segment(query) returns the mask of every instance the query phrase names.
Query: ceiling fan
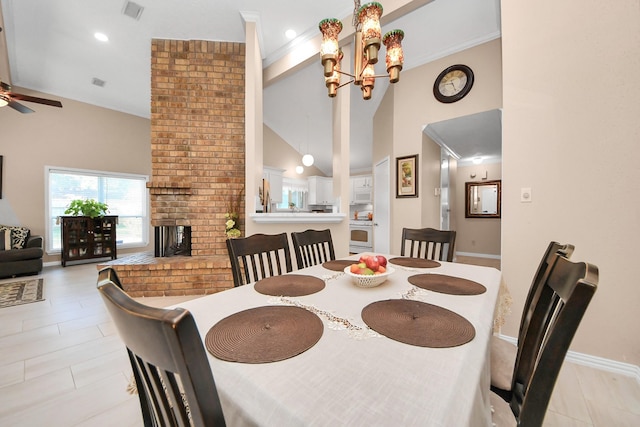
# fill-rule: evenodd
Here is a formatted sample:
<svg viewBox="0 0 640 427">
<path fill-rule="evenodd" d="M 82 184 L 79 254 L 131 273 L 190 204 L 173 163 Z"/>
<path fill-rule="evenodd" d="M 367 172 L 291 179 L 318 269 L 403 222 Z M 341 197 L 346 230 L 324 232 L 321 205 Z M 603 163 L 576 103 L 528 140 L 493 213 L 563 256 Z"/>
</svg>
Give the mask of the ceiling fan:
<svg viewBox="0 0 640 427">
<path fill-rule="evenodd" d="M 11 85 L 0 81 L 0 107 L 6 105 L 22 113 L 31 113 L 35 111 L 16 101 L 17 100 L 42 104 L 62 108 L 62 103 L 59 101 L 47 99 L 11 92 Z"/>
</svg>

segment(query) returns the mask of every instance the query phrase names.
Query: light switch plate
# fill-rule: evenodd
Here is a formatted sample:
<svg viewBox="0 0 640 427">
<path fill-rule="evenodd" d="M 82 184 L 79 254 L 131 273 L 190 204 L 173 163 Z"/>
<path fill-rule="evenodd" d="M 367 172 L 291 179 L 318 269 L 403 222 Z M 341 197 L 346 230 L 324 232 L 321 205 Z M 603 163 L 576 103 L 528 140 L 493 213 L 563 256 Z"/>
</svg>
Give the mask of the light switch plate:
<svg viewBox="0 0 640 427">
<path fill-rule="evenodd" d="M 521 188 L 521 196 L 520 201 L 523 203 L 528 203 L 532 201 L 532 199 L 531 188 Z"/>
</svg>

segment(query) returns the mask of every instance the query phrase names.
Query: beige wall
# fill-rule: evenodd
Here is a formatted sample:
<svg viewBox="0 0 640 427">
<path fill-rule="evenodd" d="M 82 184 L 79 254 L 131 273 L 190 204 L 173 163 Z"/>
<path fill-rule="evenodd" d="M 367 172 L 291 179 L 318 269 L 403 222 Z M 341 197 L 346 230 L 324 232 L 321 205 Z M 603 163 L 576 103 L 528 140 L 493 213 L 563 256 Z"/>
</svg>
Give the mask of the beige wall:
<svg viewBox="0 0 640 427">
<path fill-rule="evenodd" d="M 37 112 L 29 114 L 22 114 L 8 107 L 0 108 L 0 155 L 4 155 L 3 192 L 0 202 L 0 223 L 12 222 L 30 228 L 34 234 L 45 235 L 45 166 L 52 166 L 151 175 L 150 120 L 70 100 L 15 87 L 14 91 L 41 97 L 59 99 L 64 104 L 62 109 L 42 105 L 24 103 Z M 59 261 L 59 256 L 45 256 L 44 262 Z M 150 246 L 136 251 L 149 250 Z M 150 230 L 150 239 L 154 236 Z"/>
<path fill-rule="evenodd" d="M 440 151 L 430 139 L 424 137 L 422 130 L 427 124 L 502 107 L 501 68 L 501 40 L 494 40 L 473 48 L 432 62 L 402 73 L 400 83 L 392 86 L 393 95 L 383 98 L 380 109 L 394 116 L 384 122 L 392 126 L 391 132 L 384 132 L 385 137 L 391 134 L 387 141 L 380 141 L 377 134 L 378 128 L 374 126 L 374 140 L 379 145 L 391 142 L 391 148 L 387 151 L 392 159 L 392 183 L 391 188 L 395 188 L 395 157 L 418 154 L 422 165 L 420 198 L 395 199 L 392 195 L 391 220 L 391 252 L 399 253 L 402 227 L 411 224 L 416 227 L 432 227 L 436 228 L 440 227 L 439 199 L 434 196 L 433 189 L 439 185 L 439 171 Z M 447 67 L 457 63 L 462 63 L 471 67 L 475 75 L 475 83 L 469 95 L 459 102 L 451 104 L 442 104 L 433 98 L 432 89 L 433 83 L 440 72 Z"/>
<path fill-rule="evenodd" d="M 504 107 L 503 112 L 503 176 L 502 261 L 504 276 L 514 298 L 513 313 L 504 328 L 504 334 L 517 335 L 518 319 L 532 275 L 549 241 L 569 242 L 577 246 L 572 259 L 592 262 L 599 267 L 600 279 L 598 289 L 573 342 L 572 350 L 640 366 L 640 310 L 640 286 L 636 270 L 640 229 L 640 205 L 637 200 L 640 189 L 640 85 L 637 78 L 640 73 L 640 6 L 637 0 L 606 1 L 582 1 L 502 2 L 503 64 Z M 532 203 L 519 203 L 521 187 L 532 187 Z"/>
<path fill-rule="evenodd" d="M 390 142 L 393 137 L 393 117 L 394 119 L 393 108 L 394 104 L 393 100 L 394 92 L 393 87 L 385 93 L 379 107 L 374 115 L 373 126 L 372 163 L 374 165 L 380 162 L 387 156 L 391 158 L 390 180 L 389 185 L 390 190 L 395 188 L 395 178 L 394 174 L 395 168 L 392 150 L 393 146 Z"/>
<path fill-rule="evenodd" d="M 295 170 L 296 166 L 302 165 L 301 159 L 302 155 L 297 151 L 270 128 L 266 124 L 263 128 L 265 151 L 264 149 L 263 160 L 264 166 L 267 166 L 285 170 L 282 176 L 298 179 L 304 179 L 310 176 L 326 176 L 321 170 L 314 166 L 308 167 L 305 166 L 303 174 L 297 174 Z"/>
<path fill-rule="evenodd" d="M 419 162 L 421 166 L 419 172 L 419 177 L 420 185 L 418 190 L 421 202 L 421 218 L 413 218 L 419 222 L 415 223 L 407 223 L 405 226 L 412 228 L 433 227 L 431 228 L 441 229 L 441 201 L 435 190 L 441 186 L 441 147 L 433 142 L 424 132 L 422 135 L 422 153 Z M 401 203 L 401 199 L 397 199 L 397 203 Z M 394 163 L 394 177 L 396 172 Z"/>
<path fill-rule="evenodd" d="M 466 194 L 465 190 L 466 182 L 481 182 L 486 173 L 487 180 L 500 180 L 502 175 L 502 163 L 490 163 L 477 165 L 459 166 L 456 175 L 455 192 L 456 208 L 451 211 L 454 212 L 457 233 L 456 240 L 456 252 L 471 253 L 481 255 L 501 255 L 501 220 L 497 218 L 465 218 L 466 209 L 465 200 Z M 475 178 L 470 177 L 475 174 Z"/>
</svg>

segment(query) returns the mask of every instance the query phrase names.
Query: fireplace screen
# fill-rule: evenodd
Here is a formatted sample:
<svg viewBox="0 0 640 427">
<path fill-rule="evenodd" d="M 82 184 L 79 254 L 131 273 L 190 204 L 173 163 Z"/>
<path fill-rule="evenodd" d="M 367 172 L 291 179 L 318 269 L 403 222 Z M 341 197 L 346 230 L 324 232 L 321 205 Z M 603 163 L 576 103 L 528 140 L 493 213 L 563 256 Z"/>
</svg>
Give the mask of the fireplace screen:
<svg viewBox="0 0 640 427">
<path fill-rule="evenodd" d="M 191 256 L 191 226 L 155 226 L 155 257 L 187 256 Z"/>
</svg>

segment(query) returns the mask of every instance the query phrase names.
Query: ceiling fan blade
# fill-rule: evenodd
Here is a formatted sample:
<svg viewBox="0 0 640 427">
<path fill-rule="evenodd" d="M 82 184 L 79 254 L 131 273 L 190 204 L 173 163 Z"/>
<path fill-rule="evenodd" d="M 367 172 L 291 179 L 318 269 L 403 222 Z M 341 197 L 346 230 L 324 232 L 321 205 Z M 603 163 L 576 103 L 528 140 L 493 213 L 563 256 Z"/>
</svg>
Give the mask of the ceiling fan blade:
<svg viewBox="0 0 640 427">
<path fill-rule="evenodd" d="M 11 85 L 8 84 L 4 82 L 0 81 L 0 88 L 1 88 L 5 91 L 11 91 Z"/>
<path fill-rule="evenodd" d="M 22 113 L 31 113 L 35 111 L 15 101 L 11 100 L 10 100 L 8 104 L 8 106 Z"/>
<path fill-rule="evenodd" d="M 62 103 L 59 101 L 35 97 L 16 93 L 8 93 L 12 98 L 18 100 L 32 102 L 52 106 L 58 107 L 62 108 Z"/>
</svg>

